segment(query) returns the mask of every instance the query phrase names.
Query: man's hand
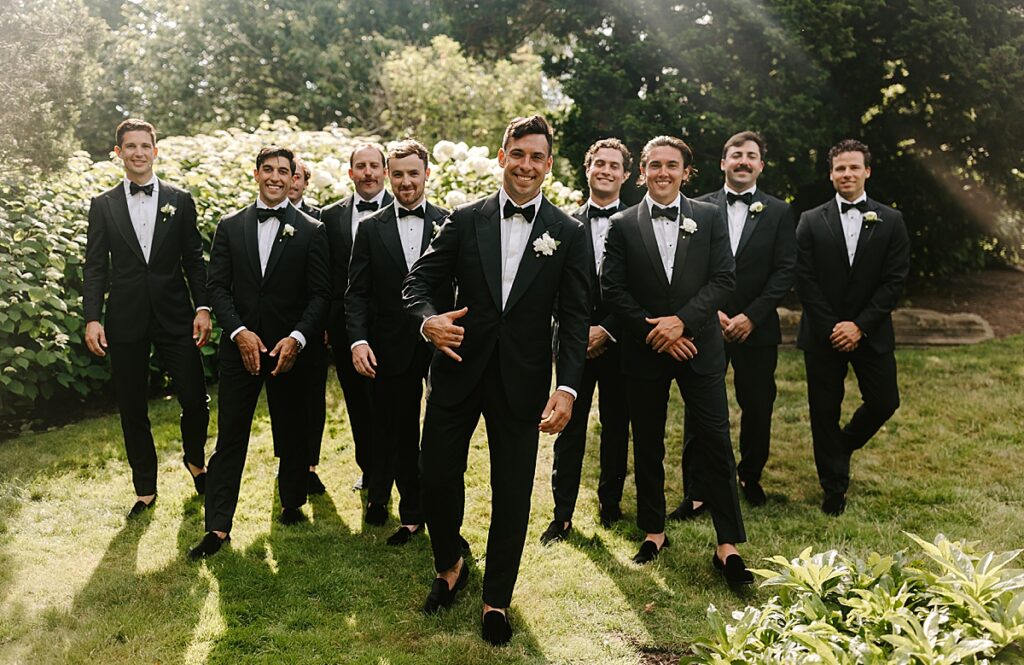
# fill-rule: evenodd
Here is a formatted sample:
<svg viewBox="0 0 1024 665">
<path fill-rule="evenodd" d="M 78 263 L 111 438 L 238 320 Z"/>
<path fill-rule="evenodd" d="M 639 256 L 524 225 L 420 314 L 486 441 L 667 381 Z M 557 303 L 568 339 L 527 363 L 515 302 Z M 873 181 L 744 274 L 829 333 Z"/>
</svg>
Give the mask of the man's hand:
<svg viewBox="0 0 1024 665">
<path fill-rule="evenodd" d="M 598 357 L 607 350 L 606 344 L 609 338 L 608 333 L 600 326 L 590 326 L 589 333 L 588 343 L 586 351 L 586 357 L 590 359 Z"/>
<path fill-rule="evenodd" d="M 240 351 L 245 369 L 252 375 L 258 375 L 260 371 L 260 353 L 265 353 L 267 350 L 262 341 L 257 334 L 249 330 L 242 330 L 235 336 L 234 340 Z"/>
<path fill-rule="evenodd" d="M 676 315 L 662 317 L 650 318 L 645 319 L 646 322 L 655 326 L 653 330 L 646 336 L 646 342 L 654 348 L 654 350 L 660 352 L 665 350 L 682 336 L 685 328 L 684 323 Z"/>
<path fill-rule="evenodd" d="M 723 330 L 724 336 L 727 341 L 741 343 L 745 341 L 753 330 L 755 325 L 744 313 L 740 313 L 731 319 L 729 325 Z"/>
<path fill-rule="evenodd" d="M 104 326 L 98 321 L 91 321 L 87 323 L 85 331 L 85 341 L 88 349 L 95 355 L 101 357 L 105 357 L 108 344 L 105 335 Z"/>
<path fill-rule="evenodd" d="M 468 306 L 459 310 L 451 311 L 428 318 L 423 325 L 422 329 L 423 335 L 429 339 L 437 349 L 458 362 L 463 360 L 453 349 L 459 348 L 463 340 L 465 332 L 464 328 L 453 323 L 468 313 Z"/>
<path fill-rule="evenodd" d="M 541 432 L 549 434 L 557 434 L 562 431 L 570 419 L 575 398 L 568 392 L 561 390 L 555 390 L 549 399 L 542 413 L 542 419 L 537 427 Z"/>
<path fill-rule="evenodd" d="M 833 348 L 841 352 L 851 352 L 856 349 L 863 336 L 861 329 L 852 321 L 841 321 L 834 326 L 830 339 Z"/>
<path fill-rule="evenodd" d="M 723 333 L 731 322 L 731 320 L 723 311 L 719 310 L 717 313 L 721 329 Z"/>
<path fill-rule="evenodd" d="M 351 349 L 352 359 L 353 365 L 357 372 L 362 375 L 371 379 L 375 378 L 376 374 L 375 367 L 378 365 L 374 354 L 369 344 L 359 344 Z"/>
<path fill-rule="evenodd" d="M 292 368 L 299 352 L 299 343 L 294 337 L 288 336 L 281 339 L 271 351 L 269 355 L 278 359 L 275 368 L 271 371 L 271 375 L 275 376 L 288 371 Z"/>
<path fill-rule="evenodd" d="M 193 339 L 196 340 L 196 346 L 201 348 L 206 344 L 212 331 L 212 322 L 209 310 L 201 309 L 196 314 L 193 323 Z"/>
<path fill-rule="evenodd" d="M 674 359 L 680 362 L 688 361 L 698 354 L 697 348 L 691 339 L 681 337 L 664 351 Z"/>
</svg>

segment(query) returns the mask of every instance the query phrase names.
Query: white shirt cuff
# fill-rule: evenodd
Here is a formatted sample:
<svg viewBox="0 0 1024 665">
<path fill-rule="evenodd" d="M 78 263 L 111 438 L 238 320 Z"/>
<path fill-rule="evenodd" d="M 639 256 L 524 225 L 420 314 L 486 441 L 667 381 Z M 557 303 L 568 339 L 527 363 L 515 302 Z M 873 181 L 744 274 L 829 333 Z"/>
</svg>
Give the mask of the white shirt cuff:
<svg viewBox="0 0 1024 665">
<path fill-rule="evenodd" d="M 575 400 L 578 396 L 577 391 L 567 386 L 558 386 L 555 391 L 562 391 L 567 393 L 571 395 Z"/>
<path fill-rule="evenodd" d="M 617 341 L 611 333 L 603 326 L 599 325 L 598 327 L 601 328 L 612 342 L 617 343 Z"/>
<path fill-rule="evenodd" d="M 368 341 L 366 340 L 357 340 L 350 345 L 350 350 L 352 350 L 356 347 L 362 345 L 368 345 Z"/>
<path fill-rule="evenodd" d="M 207 306 L 200 306 L 196 307 L 196 312 L 203 311 L 212 312 L 212 311 L 211 307 Z"/>
<path fill-rule="evenodd" d="M 230 332 L 229 339 L 234 342 L 235 337 L 242 331 L 247 329 L 247 327 L 243 325 L 234 330 L 231 334 Z"/>
<path fill-rule="evenodd" d="M 296 340 L 299 346 L 300 350 L 304 349 L 306 344 L 306 340 L 303 334 L 297 330 L 293 330 L 289 336 Z"/>
<path fill-rule="evenodd" d="M 419 331 L 421 336 L 426 342 L 431 343 L 431 340 L 423 333 L 423 329 L 426 322 L 433 318 L 439 315 L 432 315 L 424 318 L 421 324 Z"/>
</svg>

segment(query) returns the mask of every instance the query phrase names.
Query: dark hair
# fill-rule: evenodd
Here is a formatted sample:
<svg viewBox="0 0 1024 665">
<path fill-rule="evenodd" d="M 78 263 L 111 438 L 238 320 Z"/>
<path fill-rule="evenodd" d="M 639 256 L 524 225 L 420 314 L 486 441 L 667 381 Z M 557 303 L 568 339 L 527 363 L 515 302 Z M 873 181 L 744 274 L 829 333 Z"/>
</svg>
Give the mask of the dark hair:
<svg viewBox="0 0 1024 665">
<path fill-rule="evenodd" d="M 364 149 L 371 148 L 377 151 L 380 155 L 382 164 L 386 165 L 387 155 L 384 146 L 376 142 L 363 142 L 355 145 L 350 154 L 349 161 L 350 169 L 354 158 L 355 154 Z"/>
<path fill-rule="evenodd" d="M 502 148 L 505 149 L 511 139 L 518 139 L 531 134 L 538 134 L 542 135 L 546 138 L 548 146 L 548 155 L 551 156 L 553 145 L 553 132 L 548 122 L 543 116 L 536 114 L 527 118 L 517 117 L 511 120 L 505 130 L 502 141 Z"/>
<path fill-rule="evenodd" d="M 867 145 L 855 139 L 844 139 L 833 146 L 829 151 L 827 155 L 829 170 L 831 170 L 834 158 L 841 153 L 848 152 L 859 152 L 863 153 L 865 167 L 870 167 L 871 154 Z"/>
<path fill-rule="evenodd" d="M 290 149 L 275 145 L 268 145 L 259 150 L 256 160 L 256 169 L 259 170 L 262 164 L 269 159 L 277 157 L 283 157 L 288 159 L 291 172 L 294 176 L 295 170 L 295 162 L 294 153 Z"/>
<path fill-rule="evenodd" d="M 747 142 L 754 142 L 758 147 L 761 159 L 763 162 L 766 154 L 766 146 L 764 140 L 756 133 L 752 131 L 742 131 L 729 138 L 724 145 L 722 155 L 723 160 L 726 158 L 729 148 L 742 145 Z"/>
<path fill-rule="evenodd" d="M 407 139 L 392 145 L 388 153 L 388 160 L 398 159 L 414 155 L 418 156 L 423 161 L 425 169 L 429 167 L 429 154 L 425 146 L 418 141 L 411 139 Z"/>
<path fill-rule="evenodd" d="M 683 140 L 676 137 L 662 135 L 649 140 L 642 149 L 640 159 L 640 167 L 645 170 L 649 157 L 650 151 L 657 147 L 671 147 L 676 149 L 681 153 L 683 160 L 683 168 L 692 167 L 694 156 L 692 149 Z M 642 186 L 646 184 L 646 179 L 642 172 L 638 178 L 638 185 Z"/>
<path fill-rule="evenodd" d="M 605 138 L 597 141 L 588 148 L 584 158 L 584 171 L 588 170 L 597 151 L 601 149 L 614 149 L 619 151 L 622 155 L 624 172 L 629 172 L 632 166 L 633 157 L 631 153 L 624 143 L 617 138 Z"/>
<path fill-rule="evenodd" d="M 119 123 L 115 131 L 115 144 L 119 147 L 122 145 L 124 134 L 133 131 L 145 131 L 149 133 L 154 144 L 156 143 L 156 133 L 153 125 L 141 119 L 130 118 Z"/>
<path fill-rule="evenodd" d="M 296 172 L 300 170 L 302 171 L 304 179 L 308 182 L 312 174 L 311 170 L 304 160 L 298 157 L 294 158 Z"/>
</svg>

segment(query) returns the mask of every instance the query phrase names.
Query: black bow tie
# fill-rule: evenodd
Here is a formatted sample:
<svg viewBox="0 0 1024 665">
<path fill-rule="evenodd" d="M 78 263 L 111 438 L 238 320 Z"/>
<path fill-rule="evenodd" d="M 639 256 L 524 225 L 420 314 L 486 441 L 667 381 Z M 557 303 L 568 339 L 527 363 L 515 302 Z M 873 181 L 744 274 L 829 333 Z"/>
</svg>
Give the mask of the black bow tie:
<svg viewBox="0 0 1024 665">
<path fill-rule="evenodd" d="M 869 210 L 869 206 L 867 200 L 864 200 L 856 203 L 841 202 L 841 213 L 844 214 L 850 210 L 855 209 L 859 210 L 862 214 Z"/>
<path fill-rule="evenodd" d="M 283 216 L 283 208 L 257 208 L 256 212 L 258 220 L 261 223 L 273 218 L 281 219 Z"/>
<path fill-rule="evenodd" d="M 154 184 L 151 182 L 145 185 L 139 185 L 134 182 L 130 182 L 130 194 L 134 195 L 139 192 L 143 193 L 147 196 L 152 196 L 154 187 Z"/>
<path fill-rule="evenodd" d="M 423 207 L 418 207 L 414 209 L 409 209 L 399 206 L 398 217 L 401 218 L 408 216 L 416 216 L 420 218 L 425 218 L 425 211 Z"/>
<path fill-rule="evenodd" d="M 609 218 L 618 211 L 615 207 L 601 208 L 593 206 L 589 206 L 587 215 L 589 219 L 600 218 Z"/>
<path fill-rule="evenodd" d="M 535 209 L 532 205 L 524 207 L 517 206 L 510 200 L 506 200 L 503 210 L 503 218 L 507 219 L 517 214 L 521 215 L 527 222 L 532 222 L 535 215 Z"/>
<path fill-rule="evenodd" d="M 749 206 L 752 202 L 753 198 L 753 192 L 747 192 L 743 194 L 736 194 L 732 192 L 726 192 L 727 202 L 730 206 L 738 201 L 742 201 L 745 205 Z"/>
<path fill-rule="evenodd" d="M 378 202 L 374 201 L 360 201 L 356 203 L 356 207 L 359 212 L 374 211 L 378 210 L 379 206 Z"/>
<path fill-rule="evenodd" d="M 663 218 L 667 219 L 676 220 L 678 217 L 678 207 L 661 207 L 653 204 L 651 214 L 653 219 Z"/>
</svg>

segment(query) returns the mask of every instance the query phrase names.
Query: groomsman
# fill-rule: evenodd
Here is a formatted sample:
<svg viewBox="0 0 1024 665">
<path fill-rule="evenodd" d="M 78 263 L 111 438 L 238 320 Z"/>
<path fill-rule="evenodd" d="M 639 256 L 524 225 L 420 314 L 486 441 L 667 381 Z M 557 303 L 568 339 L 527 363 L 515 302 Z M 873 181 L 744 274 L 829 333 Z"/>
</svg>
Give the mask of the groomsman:
<svg viewBox="0 0 1024 665">
<path fill-rule="evenodd" d="M 622 379 L 620 353 L 616 341 L 618 327 L 602 301 L 599 280 L 610 216 L 626 208 L 619 199 L 621 187 L 628 175 L 632 164 L 632 154 L 618 138 L 607 138 L 595 142 L 585 154 L 584 165 L 590 192 L 589 201 L 574 214 L 587 231 L 590 275 L 590 325 L 583 381 L 569 422 L 555 441 L 551 484 L 554 501 L 554 519 L 541 537 L 541 543 L 547 544 L 567 537 L 572 527 L 572 519 L 579 490 L 591 404 L 595 388 L 599 385 L 600 448 L 599 513 L 602 524 L 609 526 L 622 517 L 620 504 L 627 467 L 629 421 L 626 406 L 626 395 Z"/>
<path fill-rule="evenodd" d="M 148 414 L 148 383 L 151 346 L 170 375 L 182 410 L 180 424 L 184 463 L 199 495 L 205 491 L 206 472 L 204 450 L 209 418 L 208 398 L 199 348 L 206 344 L 212 329 L 202 242 L 197 226 L 195 205 L 189 193 L 155 177 L 153 167 L 158 152 L 154 126 L 141 120 L 131 118 L 117 125 L 115 152 L 124 164 L 124 180 L 91 201 L 84 268 L 83 301 L 86 347 L 100 358 L 109 354 L 127 456 L 131 468 L 136 500 L 128 515 L 135 516 L 152 506 L 157 494 L 157 456 Z M 109 287 L 104 319 L 104 297 Z"/>
<path fill-rule="evenodd" d="M 387 172 L 385 148 L 377 143 L 363 143 L 356 146 L 351 153 L 348 174 L 355 187 L 354 195 L 322 209 L 321 218 L 326 228 L 330 247 L 332 283 L 329 317 L 327 325 L 328 339 L 332 349 L 338 378 L 343 392 L 355 447 L 355 458 L 362 474 L 352 488 L 358 490 L 367 487 L 372 461 L 372 418 L 368 380 L 357 372 L 353 366 L 346 321 L 345 296 L 351 251 L 361 221 L 381 208 L 392 204 L 393 198 L 384 188 Z M 317 462 L 315 457 L 311 462 L 314 467 Z M 319 446 L 314 453 L 319 457 Z"/>
<path fill-rule="evenodd" d="M 357 372 L 369 379 L 373 419 L 372 474 L 369 481 L 365 520 L 372 525 L 384 525 L 393 483 L 400 493 L 399 514 L 401 526 L 386 542 L 400 546 L 422 531 L 424 519 L 421 506 L 419 469 L 420 404 L 433 347 L 419 335 L 419 322 L 404 311 L 402 303 L 402 283 L 410 268 L 425 250 L 449 211 L 435 207 L 425 199 L 425 184 L 429 175 L 428 150 L 416 140 L 405 140 L 390 148 L 387 165 L 395 202 L 364 220 L 355 239 L 350 265 L 346 303 L 348 339 L 354 340 L 351 346 L 352 362 Z M 454 292 L 450 281 L 440 285 L 431 299 L 442 312 L 453 308 Z"/>
<path fill-rule="evenodd" d="M 293 524 L 306 519 L 300 508 L 306 501 L 308 418 L 306 405 L 315 347 L 322 344 L 323 324 L 329 295 L 328 250 L 323 225 L 295 209 L 286 196 L 294 175 L 293 153 L 284 147 L 266 146 L 257 155 L 254 176 L 260 192 L 255 203 L 220 220 L 211 249 L 209 289 L 215 313 L 225 334 L 219 349 L 220 375 L 217 445 L 209 466 L 209 489 L 206 495 L 205 522 L 207 534 L 189 554 L 193 559 L 216 553 L 229 538 L 249 442 L 253 416 L 262 388 L 266 385 L 275 455 L 279 457 L 278 484 L 282 509 L 279 520 L 284 524 Z"/>
<path fill-rule="evenodd" d="M 298 209 L 314 219 L 320 220 L 321 210 L 319 207 L 309 204 L 304 197 L 304 193 L 308 185 L 311 175 L 311 171 L 308 165 L 300 158 L 295 158 L 296 169 L 292 183 L 288 193 L 288 198 Z"/>
<path fill-rule="evenodd" d="M 725 187 L 696 199 L 717 205 L 728 225 L 730 246 L 736 265 L 736 287 L 717 314 L 725 341 L 726 364 L 733 363 L 735 395 L 741 411 L 739 443 L 741 458 L 737 468 L 741 492 L 753 507 L 766 504 L 766 496 L 760 482 L 769 454 L 773 406 L 777 391 L 775 377 L 781 333 L 777 307 L 793 285 L 796 259 L 795 227 L 788 204 L 758 188 L 757 181 L 764 168 L 765 147 L 762 138 L 754 132 L 744 131 L 729 138 L 725 144 L 720 166 L 725 176 Z M 703 502 L 686 498 L 668 518 L 687 519 L 704 512 Z M 693 485 L 695 470 L 686 451 L 692 443 L 692 429 L 686 428 L 684 437 L 683 474 L 686 489 Z"/>
<path fill-rule="evenodd" d="M 622 361 L 633 433 L 638 525 L 647 535 L 633 561 L 641 565 L 654 560 L 670 542 L 665 534 L 664 443 L 668 399 L 671 383 L 676 382 L 689 413 L 694 437 L 694 462 L 701 470 L 698 493 L 709 505 L 719 541 L 711 561 L 731 583 L 751 583 L 753 579 L 734 545 L 746 541 L 739 507 L 724 377 L 726 364 L 721 330 L 716 317 L 736 283 L 726 224 L 716 206 L 687 199 L 679 191 L 692 172 L 693 153 L 687 144 L 676 137 L 660 136 L 647 142 L 640 159 L 641 180 L 649 190 L 640 204 L 615 215 L 607 238 L 601 280 L 605 301 L 619 323 Z"/>
<path fill-rule="evenodd" d="M 424 505 L 437 574 L 422 611 L 431 614 L 451 605 L 468 580 L 468 567 L 461 555 L 459 533 L 465 504 L 464 479 L 470 440 L 481 413 L 486 421 L 491 470 L 492 506 L 483 583 L 482 637 L 493 645 L 509 642 L 513 633 L 507 615 L 526 537 L 539 433 L 559 433 L 570 419 L 574 399 L 582 384 L 590 309 L 588 304 L 589 242 L 581 223 L 557 209 L 541 194 L 541 186 L 552 165 L 552 131 L 543 116 L 513 119 L 506 129 L 497 162 L 503 168 L 502 187 L 495 194 L 460 207 L 450 215 L 426 253 L 415 263 L 403 286 L 405 309 L 422 321 L 421 332 L 438 350 L 432 361 L 422 443 L 421 468 Z M 432 295 L 457 278 L 456 310 L 446 311 Z M 558 320 L 559 351 L 556 363 L 556 389 L 545 402 L 551 383 L 552 316 Z"/>
<path fill-rule="evenodd" d="M 845 511 L 852 453 L 865 445 L 899 407 L 894 332 L 891 318 L 909 270 L 909 239 L 901 213 L 868 197 L 864 188 L 871 173 L 869 147 L 849 138 L 833 146 L 828 153 L 830 179 L 837 193 L 834 199 L 802 214 L 797 229 L 798 257 L 796 286 L 803 308 L 796 344 L 804 353 L 815 462 L 824 497 L 821 509 L 828 515 L 840 515 Z M 845 427 L 840 427 L 845 377 L 852 364 L 863 400 Z"/>
</svg>

